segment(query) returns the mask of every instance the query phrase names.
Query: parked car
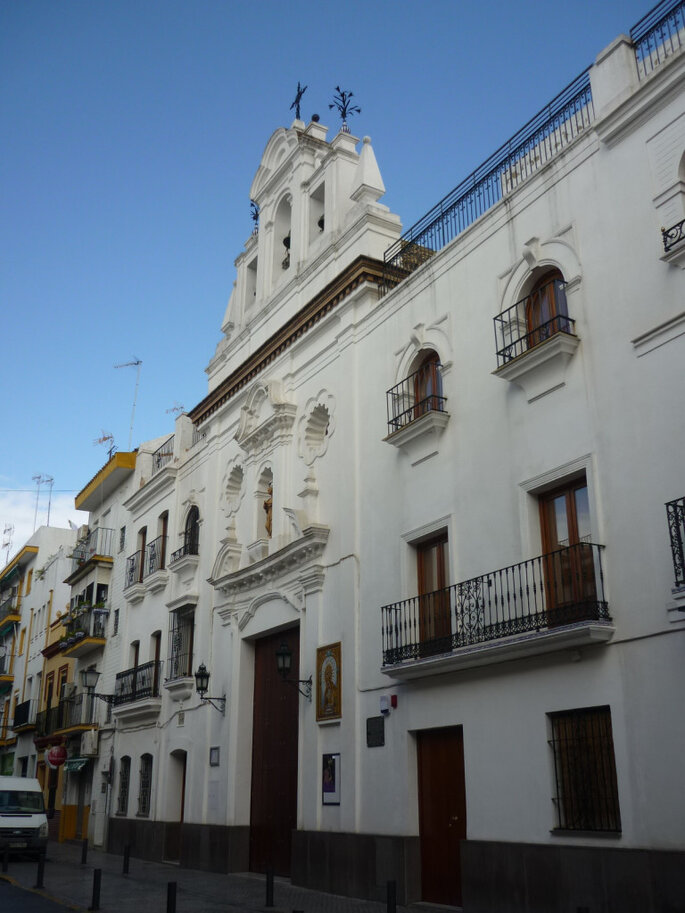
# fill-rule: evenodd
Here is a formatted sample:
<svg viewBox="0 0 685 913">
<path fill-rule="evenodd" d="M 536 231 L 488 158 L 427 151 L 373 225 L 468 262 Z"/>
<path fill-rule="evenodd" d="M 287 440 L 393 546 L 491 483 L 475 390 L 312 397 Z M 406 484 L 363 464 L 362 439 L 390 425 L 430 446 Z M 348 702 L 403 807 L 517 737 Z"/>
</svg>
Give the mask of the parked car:
<svg viewBox="0 0 685 913">
<path fill-rule="evenodd" d="M 11 852 L 39 854 L 45 852 L 48 836 L 48 825 L 41 787 L 38 780 L 20 777 L 0 776 L 0 854 L 7 849 Z"/>
</svg>

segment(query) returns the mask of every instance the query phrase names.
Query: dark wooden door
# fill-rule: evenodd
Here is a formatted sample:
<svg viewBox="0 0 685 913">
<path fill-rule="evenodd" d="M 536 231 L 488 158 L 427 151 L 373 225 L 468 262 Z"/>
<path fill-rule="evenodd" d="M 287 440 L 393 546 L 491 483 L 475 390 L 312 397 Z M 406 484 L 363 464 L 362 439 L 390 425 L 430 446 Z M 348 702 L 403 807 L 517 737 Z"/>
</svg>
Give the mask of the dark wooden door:
<svg viewBox="0 0 685 913">
<path fill-rule="evenodd" d="M 461 906 L 461 884 L 460 841 L 466 839 L 466 807 L 462 727 L 441 728 L 417 732 L 419 796 L 419 818 L 422 884 L 422 900 L 429 902 Z"/>
<path fill-rule="evenodd" d="M 252 871 L 263 872 L 271 866 L 278 875 L 290 875 L 292 833 L 297 823 L 298 717 L 300 696 L 296 687 L 283 681 L 277 672 L 276 651 L 284 641 L 292 652 L 291 680 L 299 679 L 299 629 L 294 628 L 255 641 L 255 661 L 250 846 L 250 867 Z"/>
<path fill-rule="evenodd" d="M 417 569 L 419 604 L 419 619 L 421 650 L 421 655 L 425 656 L 447 651 L 451 648 L 450 637 L 451 633 L 449 592 L 447 588 L 447 534 L 444 533 L 417 546 Z"/>
<path fill-rule="evenodd" d="M 541 531 L 544 551 L 545 589 L 548 623 L 550 627 L 561 625 L 594 617 L 597 599 L 590 524 L 587 481 L 583 478 L 540 498 Z"/>
</svg>

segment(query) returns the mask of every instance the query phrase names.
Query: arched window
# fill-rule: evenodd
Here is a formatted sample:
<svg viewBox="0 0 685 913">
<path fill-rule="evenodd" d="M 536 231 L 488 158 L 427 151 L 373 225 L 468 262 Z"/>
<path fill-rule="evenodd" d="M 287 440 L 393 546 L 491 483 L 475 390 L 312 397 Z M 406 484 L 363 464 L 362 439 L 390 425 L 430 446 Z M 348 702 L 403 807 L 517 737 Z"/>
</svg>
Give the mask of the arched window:
<svg viewBox="0 0 685 913">
<path fill-rule="evenodd" d="M 184 554 L 195 555 L 199 555 L 199 510 L 197 506 L 192 506 L 186 519 L 184 534 Z"/>
<path fill-rule="evenodd" d="M 431 411 L 441 411 L 443 399 L 442 394 L 442 381 L 440 373 L 440 361 L 437 352 L 431 350 L 423 354 L 414 373 L 414 418 L 417 418 Z"/>
<path fill-rule="evenodd" d="M 526 300 L 527 349 L 532 347 L 561 331 L 570 332 L 563 274 L 557 269 L 552 269 L 542 274 L 535 282 Z"/>
</svg>

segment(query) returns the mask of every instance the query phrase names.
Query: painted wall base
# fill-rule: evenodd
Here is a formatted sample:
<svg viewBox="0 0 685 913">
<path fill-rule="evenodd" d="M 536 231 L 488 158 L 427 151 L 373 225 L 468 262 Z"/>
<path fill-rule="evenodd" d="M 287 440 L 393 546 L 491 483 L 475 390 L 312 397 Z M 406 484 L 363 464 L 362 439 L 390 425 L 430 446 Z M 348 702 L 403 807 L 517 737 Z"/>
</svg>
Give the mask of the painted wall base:
<svg viewBox="0 0 685 913">
<path fill-rule="evenodd" d="M 224 873 L 233 872 L 244 872 L 249 870 L 249 826 L 232 827 L 200 824 L 184 823 L 180 825 L 179 857 L 176 861 L 183 867 Z M 169 831 L 179 829 L 178 823 L 120 818 L 112 818 L 109 823 L 108 840 L 108 852 L 123 854 L 125 845 L 130 844 L 132 858 L 163 862 L 168 845 Z"/>
<path fill-rule="evenodd" d="M 466 840 L 462 844 L 463 908 L 466 913 L 491 913 L 495 910 L 505 913 L 559 913 L 580 910 L 628 913 L 657 913 L 681 909 L 685 892 L 685 852 L 642 849 L 623 849 L 612 847 L 522 844 Z"/>
<path fill-rule="evenodd" d="M 397 887 L 397 902 L 402 905 L 420 900 L 420 846 L 418 837 L 413 837 L 308 831 L 293 831 L 291 884 L 331 893 L 385 902 L 388 880 L 395 880 Z"/>
</svg>

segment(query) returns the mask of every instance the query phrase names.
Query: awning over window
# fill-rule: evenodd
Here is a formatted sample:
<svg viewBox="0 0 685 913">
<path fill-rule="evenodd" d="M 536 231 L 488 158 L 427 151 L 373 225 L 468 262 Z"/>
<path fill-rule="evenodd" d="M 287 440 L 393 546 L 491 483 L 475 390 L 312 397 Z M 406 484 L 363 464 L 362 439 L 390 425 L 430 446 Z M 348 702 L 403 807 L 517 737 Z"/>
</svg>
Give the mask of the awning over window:
<svg viewBox="0 0 685 913">
<path fill-rule="evenodd" d="M 88 762 L 88 758 L 72 758 L 65 761 L 64 766 L 64 770 L 71 772 L 76 772 L 82 769 Z"/>
</svg>

